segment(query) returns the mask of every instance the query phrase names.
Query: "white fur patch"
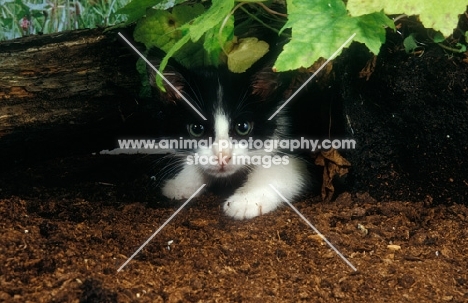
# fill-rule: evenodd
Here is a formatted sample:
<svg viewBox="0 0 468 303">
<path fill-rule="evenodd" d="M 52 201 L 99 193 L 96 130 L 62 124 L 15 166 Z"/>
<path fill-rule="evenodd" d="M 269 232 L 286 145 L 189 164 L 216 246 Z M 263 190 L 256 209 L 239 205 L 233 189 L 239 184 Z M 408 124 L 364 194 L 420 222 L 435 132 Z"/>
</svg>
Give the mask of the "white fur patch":
<svg viewBox="0 0 468 303">
<path fill-rule="evenodd" d="M 220 140 L 222 139 L 226 140 L 230 138 L 229 137 L 230 122 L 227 116 L 223 113 L 219 112 L 214 117 L 214 126 L 215 136 L 216 140 Z"/>
<path fill-rule="evenodd" d="M 247 219 L 271 212 L 281 205 L 282 201 L 281 197 L 269 186 L 270 183 L 289 201 L 301 193 L 310 181 L 308 177 L 306 166 L 302 161 L 295 159 L 290 159 L 289 165 L 279 165 L 268 168 L 258 166 L 251 172 L 245 185 L 241 187 L 224 203 L 223 208 L 227 215 L 236 219 Z"/>
<path fill-rule="evenodd" d="M 199 171 L 198 167 L 191 165 L 186 165 L 180 173 L 176 177 L 165 182 L 162 189 L 162 194 L 168 198 L 180 200 L 181 199 L 187 199 L 195 193 L 202 184 L 206 183 L 203 176 Z M 200 191 L 199 195 L 203 191 Z"/>
</svg>

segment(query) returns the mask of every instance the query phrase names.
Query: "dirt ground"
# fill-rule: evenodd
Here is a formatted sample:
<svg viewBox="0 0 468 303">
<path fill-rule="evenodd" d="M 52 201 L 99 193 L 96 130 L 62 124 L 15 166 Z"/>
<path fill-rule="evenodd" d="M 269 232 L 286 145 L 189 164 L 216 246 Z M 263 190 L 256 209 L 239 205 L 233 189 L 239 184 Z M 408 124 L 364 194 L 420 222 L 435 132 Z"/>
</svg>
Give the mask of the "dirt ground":
<svg viewBox="0 0 468 303">
<path fill-rule="evenodd" d="M 468 267 L 466 260 L 468 249 L 468 207 L 461 205 L 431 205 L 427 203 L 398 201 L 381 203 L 366 193 L 342 193 L 335 202 L 323 203 L 318 198 L 306 197 L 294 205 L 343 253 L 357 269 L 356 273 L 347 265 L 287 206 L 272 213 L 248 221 L 236 221 L 222 215 L 219 198 L 208 194 L 194 200 L 119 273 L 117 268 L 181 205 L 162 202 L 145 173 L 152 160 L 142 156 L 107 156 L 91 155 L 50 160 L 1 175 L 0 208 L 0 302 L 316 302 L 466 302 L 468 298 Z"/>
</svg>

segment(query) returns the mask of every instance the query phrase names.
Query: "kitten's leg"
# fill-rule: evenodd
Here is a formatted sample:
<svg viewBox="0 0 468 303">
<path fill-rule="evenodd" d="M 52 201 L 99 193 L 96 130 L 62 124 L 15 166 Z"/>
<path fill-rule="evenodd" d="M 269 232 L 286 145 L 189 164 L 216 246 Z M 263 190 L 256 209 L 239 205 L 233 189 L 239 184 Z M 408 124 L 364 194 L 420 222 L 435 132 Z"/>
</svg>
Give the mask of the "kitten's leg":
<svg viewBox="0 0 468 303">
<path fill-rule="evenodd" d="M 237 190 L 232 196 L 228 198 L 223 207 L 226 214 L 237 219 L 246 219 L 270 212 L 277 208 L 283 201 L 281 197 L 268 185 L 272 184 L 288 201 L 292 202 L 292 199 L 303 191 L 310 182 L 309 175 L 305 163 L 299 159 L 290 158 L 288 165 L 273 165 L 269 168 L 265 168 L 261 166 L 255 168 L 250 174 L 245 184 Z"/>
<path fill-rule="evenodd" d="M 195 193 L 205 182 L 203 176 L 195 165 L 186 165 L 183 169 L 176 177 L 165 182 L 162 188 L 162 194 L 167 197 L 173 199 L 187 199 Z M 199 195 L 203 191 L 200 191 Z"/>
</svg>

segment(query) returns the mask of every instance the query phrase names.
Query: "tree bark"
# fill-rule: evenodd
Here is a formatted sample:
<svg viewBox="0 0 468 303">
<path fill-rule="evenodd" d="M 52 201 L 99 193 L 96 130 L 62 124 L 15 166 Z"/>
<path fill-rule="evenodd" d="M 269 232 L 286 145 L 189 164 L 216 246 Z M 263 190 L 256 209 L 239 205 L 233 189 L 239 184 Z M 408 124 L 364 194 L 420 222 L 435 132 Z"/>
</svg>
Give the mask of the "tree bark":
<svg viewBox="0 0 468 303">
<path fill-rule="evenodd" d="M 41 36 L 32 36 L 9 41 L 0 42 L 0 156 L 17 156 L 18 151 L 27 158 L 32 155 L 31 147 L 40 144 L 61 141 L 73 148 L 78 148 L 76 143 L 70 145 L 72 138 L 71 133 L 97 140 L 84 140 L 99 142 L 96 138 L 103 138 L 106 131 L 120 129 L 137 105 L 135 97 L 140 87 L 140 80 L 135 66 L 138 56 L 117 35 L 119 30 L 87 29 Z M 44 151 L 52 149 L 43 146 Z M 98 147 L 92 144 L 93 151 Z"/>
</svg>

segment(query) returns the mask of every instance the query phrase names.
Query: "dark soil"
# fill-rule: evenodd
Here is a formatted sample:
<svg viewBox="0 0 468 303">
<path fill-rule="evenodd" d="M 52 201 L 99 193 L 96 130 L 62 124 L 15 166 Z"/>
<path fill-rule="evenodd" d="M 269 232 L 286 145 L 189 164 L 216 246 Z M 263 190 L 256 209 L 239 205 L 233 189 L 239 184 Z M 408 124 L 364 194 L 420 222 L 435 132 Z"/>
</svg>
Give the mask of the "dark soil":
<svg viewBox="0 0 468 303">
<path fill-rule="evenodd" d="M 356 140 L 358 149 L 344 152 L 345 156 L 353 165 L 349 182 L 354 189 L 367 191 L 378 200 L 401 200 L 418 201 L 429 200 L 435 203 L 468 203 L 468 197 L 468 62 L 465 55 L 457 56 L 448 53 L 436 45 L 428 45 L 423 54 L 409 55 L 399 48 L 403 39 L 395 34 L 382 49 L 382 53 L 375 62 L 375 69 L 368 80 L 354 76 L 363 65 L 353 66 L 360 56 L 358 49 L 344 58 L 348 64 L 347 68 L 342 70 L 340 81 L 347 136 Z"/>
<path fill-rule="evenodd" d="M 458 204 L 434 206 L 419 202 L 379 202 L 366 193 L 342 193 L 335 202 L 325 203 L 316 198 L 304 198 L 295 205 L 349 260 L 359 270 L 355 273 L 287 206 L 272 213 L 247 221 L 236 221 L 223 216 L 219 206 L 222 201 L 215 196 L 206 195 L 194 200 L 119 273 L 118 268 L 175 210 L 180 203 L 170 204 L 159 202 L 155 188 L 147 187 L 149 177 L 144 174 L 152 160 L 148 157 L 84 156 L 56 159 L 2 175 L 2 189 L 0 203 L 0 285 L 0 301 L 11 302 L 317 302 L 356 302 L 366 300 L 372 302 L 466 302 L 468 298 L 468 266 L 465 261 L 468 250 L 468 208 Z M 361 225 L 367 230 L 357 228 Z"/>
<path fill-rule="evenodd" d="M 357 268 L 356 273 L 345 263 L 287 206 L 266 215 L 246 221 L 236 221 L 224 216 L 220 208 L 221 198 L 208 194 L 195 199 L 148 244 L 120 273 L 116 271 L 182 203 L 163 200 L 149 178 L 155 160 L 149 156 L 112 156 L 92 155 L 84 145 L 81 152 L 67 153 L 66 144 L 83 135 L 63 134 L 60 138 L 67 141 L 40 140 L 26 141 L 16 152 L 13 146 L 2 146 L 8 158 L 1 159 L 0 184 L 0 301 L 9 302 L 371 302 L 468 302 L 468 209 L 466 205 L 468 194 L 468 66 L 463 55 L 446 54 L 439 46 L 428 47 L 422 56 L 408 55 L 401 49 L 401 41 L 394 37 L 383 49 L 368 80 L 357 76 L 371 56 L 358 48 L 341 59 L 342 65 L 336 64 L 334 89 L 339 93 L 342 116 L 336 117 L 346 129 L 347 136 L 357 140 L 357 150 L 342 153 L 353 165 L 334 201 L 325 203 L 318 197 L 308 196 L 294 204 Z M 35 143 L 30 149 L 24 150 L 29 141 Z"/>
</svg>

